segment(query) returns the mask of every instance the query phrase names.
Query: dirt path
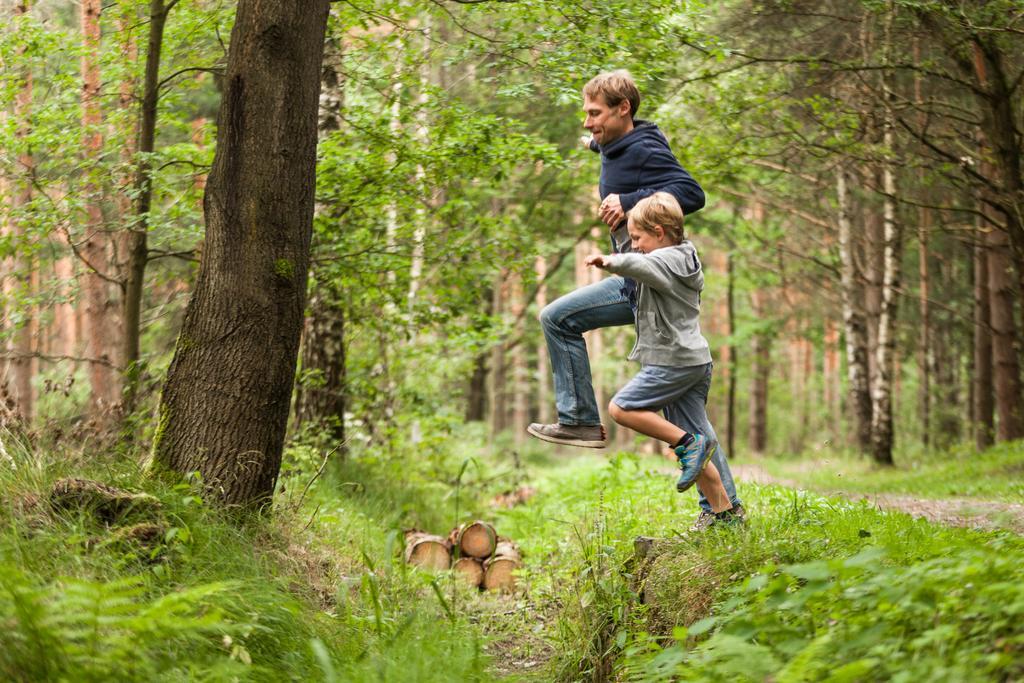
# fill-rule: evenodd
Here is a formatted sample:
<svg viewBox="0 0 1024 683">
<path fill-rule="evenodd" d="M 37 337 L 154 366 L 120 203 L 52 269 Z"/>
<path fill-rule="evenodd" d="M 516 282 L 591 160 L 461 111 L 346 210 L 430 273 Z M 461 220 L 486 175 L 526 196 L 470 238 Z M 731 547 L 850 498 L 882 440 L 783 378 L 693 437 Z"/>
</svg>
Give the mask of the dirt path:
<svg viewBox="0 0 1024 683">
<path fill-rule="evenodd" d="M 1024 533 L 1024 505 L 967 498 L 947 499 L 923 499 L 905 495 L 881 493 L 868 494 L 837 490 L 819 491 L 826 495 L 839 496 L 853 500 L 869 500 L 880 509 L 899 511 L 934 522 L 954 526 L 984 529 L 1009 529 L 1017 533 Z M 798 489 L 805 488 L 796 481 L 774 477 L 758 463 L 729 464 L 734 475 L 741 480 L 761 484 L 776 484 Z"/>
</svg>

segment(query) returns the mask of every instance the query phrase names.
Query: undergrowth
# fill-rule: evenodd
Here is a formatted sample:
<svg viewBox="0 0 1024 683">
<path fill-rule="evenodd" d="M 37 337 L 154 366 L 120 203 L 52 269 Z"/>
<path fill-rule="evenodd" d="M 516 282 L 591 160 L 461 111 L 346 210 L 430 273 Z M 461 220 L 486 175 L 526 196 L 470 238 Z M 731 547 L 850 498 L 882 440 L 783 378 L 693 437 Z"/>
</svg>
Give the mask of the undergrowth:
<svg viewBox="0 0 1024 683">
<path fill-rule="evenodd" d="M 302 506 L 290 505 L 284 495 L 273 513 L 242 525 L 206 505 L 190 483 L 169 486 L 143 475 L 136 461 L 68 451 L 40 451 L 6 434 L 0 470 L 0 622 L 0 679 L 16 681 L 76 680 L 339 681 L 471 681 L 484 679 L 488 662 L 476 631 L 449 604 L 435 577 L 409 570 L 398 558 L 395 529 L 377 524 L 378 511 L 394 508 L 394 501 L 353 497 L 324 511 L 326 501 L 340 501 L 350 489 L 314 485 Z M 87 509 L 56 512 L 48 501 L 53 482 L 64 476 L 87 477 L 133 492 L 147 492 L 159 499 L 159 508 L 145 523 L 158 534 L 133 535 L 137 520 L 101 521 Z M 286 482 L 299 490 L 303 481 Z"/>
<path fill-rule="evenodd" d="M 508 512 L 505 524 L 533 529 L 542 567 L 529 575 L 534 590 L 546 591 L 560 607 L 551 676 L 560 680 L 710 681 L 1015 680 L 1023 676 L 1024 630 L 1019 625 L 1024 599 L 1021 538 L 1006 532 L 985 533 L 939 526 L 901 514 L 881 512 L 865 502 L 849 502 L 773 486 L 742 486 L 740 492 L 751 518 L 746 528 L 694 535 L 685 531 L 696 512 L 695 497 L 675 494 L 670 477 L 656 462 L 621 454 L 605 465 L 581 462 L 550 478 L 535 504 Z M 653 560 L 643 566 L 633 560 L 635 536 L 665 538 Z"/>
</svg>

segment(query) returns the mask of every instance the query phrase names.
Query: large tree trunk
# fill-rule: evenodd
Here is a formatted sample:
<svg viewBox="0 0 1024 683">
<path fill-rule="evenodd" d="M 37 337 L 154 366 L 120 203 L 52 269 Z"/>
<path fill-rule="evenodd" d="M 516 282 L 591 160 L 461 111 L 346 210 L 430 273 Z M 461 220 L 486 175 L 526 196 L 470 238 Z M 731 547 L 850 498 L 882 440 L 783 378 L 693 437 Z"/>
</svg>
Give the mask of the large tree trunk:
<svg viewBox="0 0 1024 683">
<path fill-rule="evenodd" d="M 270 501 L 278 475 L 288 415 L 305 302 L 314 201 L 318 95 L 325 26 L 328 14 L 328 0 L 280 0 L 274 3 L 240 0 L 232 33 L 218 124 L 218 142 L 204 200 L 207 228 L 204 255 L 163 392 L 154 453 L 157 466 L 183 474 L 199 470 L 207 491 L 225 504 L 264 505 Z"/>
<path fill-rule="evenodd" d="M 841 279 L 849 400 L 854 422 L 853 426 L 854 442 L 861 451 L 866 451 L 872 416 L 872 407 L 870 391 L 870 378 L 868 324 L 862 302 L 861 274 L 855 257 L 849 195 L 848 172 L 842 165 L 837 170 L 836 185 L 838 208 L 838 226 L 841 269 Z"/>
<path fill-rule="evenodd" d="M 110 425 L 121 402 L 120 359 L 117 350 L 117 327 L 115 321 L 116 299 L 112 292 L 116 284 L 111 261 L 111 245 L 110 232 L 105 225 L 101 204 L 103 192 L 97 171 L 90 170 L 83 189 L 85 210 L 83 224 L 86 236 L 80 252 L 85 268 L 82 284 L 86 344 L 91 388 L 89 414 L 95 425 L 102 429 Z M 101 127 L 99 50 L 101 0 L 81 0 L 80 16 L 84 47 L 81 58 L 83 149 L 87 157 L 96 161 L 102 153 L 103 141 Z"/>
<path fill-rule="evenodd" d="M 986 219 L 987 267 L 989 298 L 989 318 L 991 333 L 992 371 L 996 416 L 996 438 L 1001 441 L 1024 437 L 1024 408 L 1022 404 L 1021 372 L 1017 344 L 1017 325 L 1015 317 L 1017 301 L 1014 290 L 1014 275 L 1011 245 L 1011 229 L 1007 215 L 994 208 L 991 193 L 982 192 L 982 213 Z M 989 155 L 987 136 L 982 136 L 981 153 L 982 158 L 981 171 L 987 178 L 995 174 Z"/>
<path fill-rule="evenodd" d="M 1016 299 L 1013 289 L 1013 270 L 1007 233 L 999 229 L 991 229 L 988 234 L 988 282 L 990 301 L 991 338 L 996 412 L 998 416 L 996 431 L 997 439 L 1001 441 L 1021 438 L 1024 434 L 1024 410 L 1021 391 L 1020 363 L 1016 346 L 1017 331 L 1014 313 Z"/>
</svg>

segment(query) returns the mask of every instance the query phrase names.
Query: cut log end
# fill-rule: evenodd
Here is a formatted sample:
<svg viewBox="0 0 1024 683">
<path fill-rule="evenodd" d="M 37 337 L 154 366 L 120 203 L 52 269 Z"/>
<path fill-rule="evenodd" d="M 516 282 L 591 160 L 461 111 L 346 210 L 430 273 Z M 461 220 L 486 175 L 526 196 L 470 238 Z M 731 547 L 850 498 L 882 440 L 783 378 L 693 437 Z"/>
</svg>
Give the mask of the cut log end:
<svg viewBox="0 0 1024 683">
<path fill-rule="evenodd" d="M 515 586 L 514 570 L 520 566 L 521 558 L 517 547 L 510 541 L 504 540 L 496 545 L 494 556 L 486 561 L 485 566 L 484 587 L 489 590 L 495 590 L 512 591 Z"/>
<path fill-rule="evenodd" d="M 434 570 L 442 570 L 449 569 L 451 565 L 451 555 L 449 545 L 445 539 L 439 536 L 421 533 L 414 533 L 409 536 L 406 549 L 406 559 L 407 563 L 427 569 Z"/>
<path fill-rule="evenodd" d="M 509 559 L 498 558 L 488 563 L 483 582 L 484 588 L 488 590 L 497 590 L 510 591 L 514 589 L 515 585 L 515 577 L 513 573 L 519 562 Z"/>
<path fill-rule="evenodd" d="M 486 558 L 494 554 L 497 543 L 497 535 L 493 526 L 485 522 L 476 521 L 463 528 L 459 534 L 458 545 L 462 555 L 478 558 Z"/>
<path fill-rule="evenodd" d="M 482 584 L 484 577 L 484 570 L 482 562 L 476 558 L 468 557 L 461 557 L 455 563 L 453 568 L 457 576 L 471 586 L 478 587 Z"/>
</svg>

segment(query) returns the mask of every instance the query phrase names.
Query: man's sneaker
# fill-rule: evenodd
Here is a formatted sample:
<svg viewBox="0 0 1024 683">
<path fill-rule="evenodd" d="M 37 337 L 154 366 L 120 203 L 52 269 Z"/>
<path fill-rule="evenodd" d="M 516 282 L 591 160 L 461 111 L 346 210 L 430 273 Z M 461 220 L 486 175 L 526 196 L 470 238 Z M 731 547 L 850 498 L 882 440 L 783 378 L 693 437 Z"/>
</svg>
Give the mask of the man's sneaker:
<svg viewBox="0 0 1024 683">
<path fill-rule="evenodd" d="M 709 510 L 702 509 L 700 513 L 693 524 L 690 528 L 690 532 L 701 532 L 713 526 L 733 526 L 745 524 L 745 511 L 742 505 L 735 505 L 732 509 L 724 512 L 721 517 L 717 515 Z"/>
<path fill-rule="evenodd" d="M 531 423 L 527 428 L 527 432 L 538 439 L 554 443 L 580 447 L 595 448 L 604 448 L 606 444 L 606 433 L 603 425 L 572 425 Z"/>
<path fill-rule="evenodd" d="M 692 486 L 718 447 L 718 440 L 712 441 L 699 434 L 692 434 L 693 438 L 688 445 L 680 445 L 674 449 L 682 471 L 676 485 L 679 492 L 684 492 Z"/>
</svg>

